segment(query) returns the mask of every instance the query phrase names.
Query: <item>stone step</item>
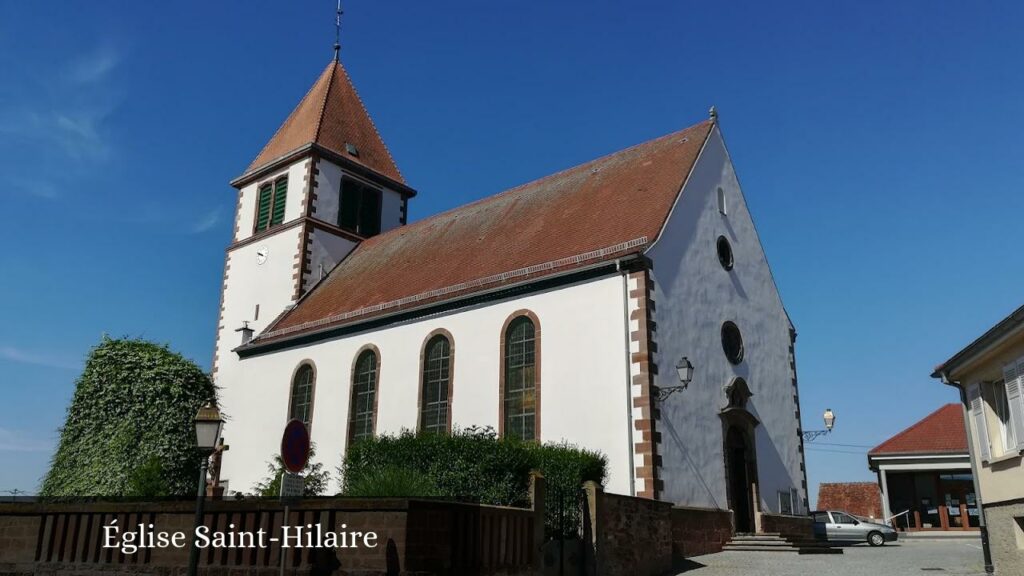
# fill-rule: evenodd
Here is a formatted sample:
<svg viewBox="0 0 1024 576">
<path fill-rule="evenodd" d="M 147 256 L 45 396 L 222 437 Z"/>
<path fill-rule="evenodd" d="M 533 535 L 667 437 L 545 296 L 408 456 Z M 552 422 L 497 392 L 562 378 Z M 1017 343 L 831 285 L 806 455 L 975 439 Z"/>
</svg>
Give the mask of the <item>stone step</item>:
<svg viewBox="0 0 1024 576">
<path fill-rule="evenodd" d="M 785 540 L 739 540 L 735 539 L 728 542 L 729 544 L 757 546 L 764 546 L 787 547 L 792 546 L 792 544 Z"/>
<path fill-rule="evenodd" d="M 746 551 L 769 552 L 792 553 L 799 553 L 799 549 L 792 547 L 763 546 L 749 545 L 739 545 L 727 544 L 723 547 L 723 551 Z"/>
</svg>

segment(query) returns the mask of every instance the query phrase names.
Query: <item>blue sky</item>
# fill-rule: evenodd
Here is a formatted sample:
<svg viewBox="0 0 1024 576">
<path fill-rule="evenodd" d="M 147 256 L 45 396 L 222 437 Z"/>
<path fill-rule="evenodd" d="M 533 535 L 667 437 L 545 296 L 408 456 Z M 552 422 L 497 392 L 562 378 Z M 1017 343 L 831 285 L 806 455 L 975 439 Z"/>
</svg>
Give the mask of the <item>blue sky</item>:
<svg viewBox="0 0 1024 576">
<path fill-rule="evenodd" d="M 784 3 L 413 1 L 348 1 L 343 28 L 343 60 L 407 180 L 421 192 L 409 208 L 414 220 L 699 121 L 713 103 L 787 307 L 799 331 L 797 350 L 805 428 L 817 429 L 826 406 L 838 413 L 836 432 L 808 447 L 807 466 L 813 494 L 819 482 L 869 479 L 865 450 L 957 396 L 929 377 L 930 369 L 1021 304 L 1024 275 L 1017 238 L 1024 201 L 1020 134 L 1024 133 L 1022 5 L 1006 4 L 991 12 L 969 3 Z M 0 272 L 0 490 L 33 490 L 43 475 L 85 354 L 103 333 L 160 340 L 209 367 L 223 262 L 235 201 L 229 179 L 240 174 L 331 58 L 333 3 L 319 2 L 103 3 L 0 2 L 0 167 L 3 176 Z"/>
</svg>

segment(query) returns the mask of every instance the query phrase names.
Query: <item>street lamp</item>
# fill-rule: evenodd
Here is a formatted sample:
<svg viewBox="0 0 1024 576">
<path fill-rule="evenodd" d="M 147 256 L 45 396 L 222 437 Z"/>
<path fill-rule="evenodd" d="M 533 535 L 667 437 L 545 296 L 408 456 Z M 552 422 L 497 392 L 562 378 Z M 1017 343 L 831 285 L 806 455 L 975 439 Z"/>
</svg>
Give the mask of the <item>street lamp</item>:
<svg viewBox="0 0 1024 576">
<path fill-rule="evenodd" d="M 201 457 L 201 461 L 196 506 L 196 512 L 188 572 L 189 576 L 196 576 L 199 556 L 199 550 L 195 541 L 195 530 L 202 524 L 203 520 L 206 486 L 209 457 L 216 449 L 223 423 L 221 415 L 216 407 L 212 402 L 208 402 L 197 413 L 194 421 L 197 447 Z"/>
<path fill-rule="evenodd" d="M 680 385 L 674 386 L 660 387 L 657 394 L 657 402 L 664 402 L 672 393 L 686 389 L 688 385 L 692 380 L 694 367 L 687 357 L 683 356 L 676 364 L 676 370 Z"/>
<path fill-rule="evenodd" d="M 834 425 L 836 417 L 833 411 L 828 407 L 823 414 L 823 418 L 825 425 L 825 430 L 819 430 L 803 431 L 803 438 L 805 442 L 811 442 L 820 437 L 830 433 Z"/>
</svg>

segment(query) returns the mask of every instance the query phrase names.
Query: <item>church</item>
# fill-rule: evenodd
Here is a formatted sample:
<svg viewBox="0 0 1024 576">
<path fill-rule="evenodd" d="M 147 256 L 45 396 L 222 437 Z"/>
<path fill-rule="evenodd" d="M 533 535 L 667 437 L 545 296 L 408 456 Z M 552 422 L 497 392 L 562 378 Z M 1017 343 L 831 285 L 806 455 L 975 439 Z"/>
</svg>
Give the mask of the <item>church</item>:
<svg viewBox="0 0 1024 576">
<path fill-rule="evenodd" d="M 341 63 L 335 57 L 244 172 L 231 183 L 238 193 L 233 239 L 227 249 L 213 367 L 230 450 L 224 454 L 220 477 L 228 492 L 250 492 L 278 450 L 283 425 L 292 418 L 305 422 L 317 447 L 316 460 L 333 472 L 340 464 L 347 446 L 371 436 L 410 430 L 441 433 L 474 425 L 493 427 L 500 436 L 543 442 L 567 442 L 603 453 L 609 462 L 606 491 L 668 501 L 680 505 L 734 510 L 737 532 L 753 532 L 755 511 L 802 515 L 808 508 L 794 348 L 796 334 L 783 305 L 732 164 L 715 114 L 688 127 L 420 221 L 408 222 L 408 207 L 418 193 L 403 177 Z"/>
</svg>

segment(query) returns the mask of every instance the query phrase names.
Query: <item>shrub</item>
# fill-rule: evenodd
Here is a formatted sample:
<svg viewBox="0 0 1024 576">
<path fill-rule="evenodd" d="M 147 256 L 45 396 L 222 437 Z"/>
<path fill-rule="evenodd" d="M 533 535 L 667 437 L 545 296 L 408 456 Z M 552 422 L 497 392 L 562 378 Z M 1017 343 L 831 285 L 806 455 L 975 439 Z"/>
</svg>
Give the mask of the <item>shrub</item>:
<svg viewBox="0 0 1024 576">
<path fill-rule="evenodd" d="M 538 470 L 545 476 L 548 498 L 546 525 L 551 533 L 565 526 L 565 531 L 574 533 L 579 521 L 579 514 L 576 510 L 581 483 L 592 480 L 603 485 L 606 477 L 606 458 L 597 452 L 580 449 L 568 443 L 544 444 L 497 438 L 492 428 L 472 428 L 455 431 L 452 435 L 432 434 L 415 434 L 407 430 L 395 436 L 380 436 L 361 441 L 348 449 L 341 470 L 345 495 L 352 495 L 355 489 L 362 490 L 386 469 L 406 469 L 425 476 L 436 488 L 437 496 L 503 506 L 528 506 L 529 475 L 532 470 Z M 391 496 L 413 496 L 417 494 L 390 493 Z"/>
<path fill-rule="evenodd" d="M 355 497 L 428 497 L 441 496 L 432 479 L 422 472 L 407 468 L 390 466 L 371 470 L 361 476 L 358 481 L 351 483 L 346 489 L 345 495 Z"/>
<path fill-rule="evenodd" d="M 304 497 L 324 495 L 329 481 L 328 471 L 324 470 L 322 464 L 313 462 L 315 454 L 315 445 L 311 445 L 309 456 L 306 466 L 301 473 L 304 477 L 303 492 Z M 253 487 L 255 495 L 265 497 L 279 497 L 281 488 L 281 478 L 286 469 L 281 455 L 276 455 L 267 464 L 268 475 Z"/>
<path fill-rule="evenodd" d="M 200 461 L 197 451 L 193 420 L 199 407 L 216 398 L 216 390 L 211 380 L 196 364 L 163 346 L 139 339 L 112 339 L 105 337 L 90 353 L 76 387 L 60 436 L 60 442 L 40 491 L 42 496 L 57 497 L 125 496 L 135 491 L 147 494 L 186 495 L 195 493 Z M 163 486 L 152 480 L 158 464 Z"/>
</svg>

